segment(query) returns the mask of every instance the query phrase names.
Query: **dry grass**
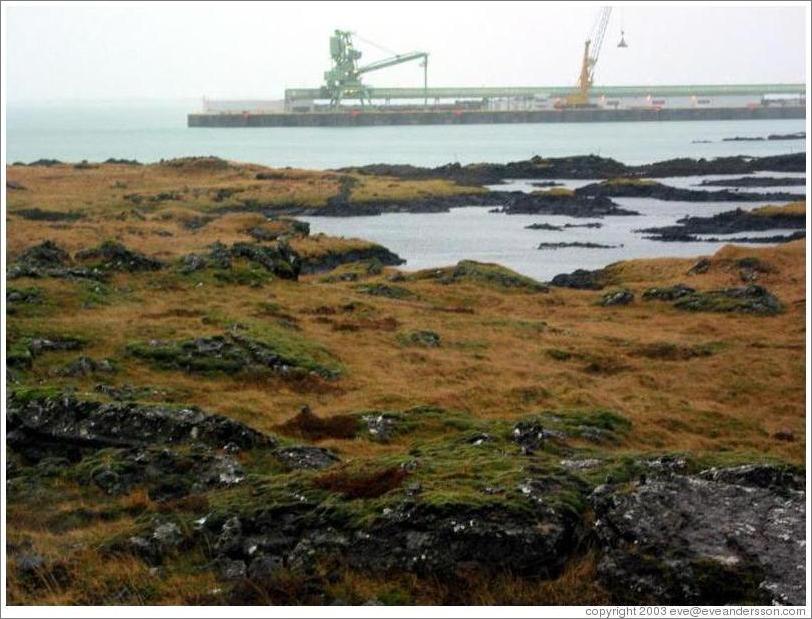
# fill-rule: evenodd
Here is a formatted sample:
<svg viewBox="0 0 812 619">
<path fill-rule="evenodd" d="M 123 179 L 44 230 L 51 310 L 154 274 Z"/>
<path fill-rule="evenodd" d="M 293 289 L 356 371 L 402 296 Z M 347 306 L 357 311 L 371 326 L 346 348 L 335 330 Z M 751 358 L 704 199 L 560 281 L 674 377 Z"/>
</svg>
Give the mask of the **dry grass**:
<svg viewBox="0 0 812 619">
<path fill-rule="evenodd" d="M 10 285 L 41 289 L 43 303 L 7 317 L 9 340 L 29 335 L 74 334 L 88 341 L 82 352 L 44 353 L 22 377 L 25 384 L 67 387 L 90 393 L 99 382 L 148 386 L 157 394 L 146 398 L 195 405 L 236 418 L 259 429 L 319 441 L 355 464 L 384 455 L 408 453 L 412 441 L 406 432 L 385 445 L 355 438 L 358 411 L 406 411 L 418 405 L 434 405 L 474 419 L 515 419 L 543 410 L 610 409 L 633 424 L 620 443 L 601 448 L 619 453 L 679 451 L 754 459 L 771 458 L 803 466 L 805 459 L 805 241 L 769 248 L 725 247 L 712 257 L 710 270 L 700 275 L 687 275 L 695 259 L 633 260 L 612 266 L 614 282 L 635 292 L 636 300 L 626 307 L 596 307 L 600 292 L 553 289 L 548 295 L 504 290 L 465 280 L 446 285 L 429 278 L 401 282 L 414 296 L 402 300 L 364 294 L 351 282 L 325 282 L 317 275 L 296 282 L 275 280 L 258 287 L 227 284 L 203 275 L 183 276 L 169 268 L 157 273 L 117 274 L 97 292 L 88 282 L 51 279 L 18 279 Z M 272 180 L 255 180 L 264 167 L 236 165 L 213 170 L 190 166 L 105 166 L 94 169 L 9 167 L 7 176 L 28 188 L 8 194 L 7 238 L 10 256 L 49 238 L 72 252 L 97 245 L 102 238 L 118 239 L 131 248 L 168 261 L 215 242 L 248 241 L 247 228 L 268 224 L 258 215 L 234 213 L 213 217 L 211 192 L 233 184 L 267 196 L 330 194 L 338 185 L 330 172 L 279 171 Z M 155 505 L 142 490 L 117 499 L 68 486 L 58 488 L 59 501 L 10 503 L 7 522 L 11 544 L 30 543 L 48 559 L 65 559 L 71 582 L 47 581 L 35 586 L 9 578 L 9 600 L 15 603 L 90 603 L 121 589 L 130 603 L 211 602 L 215 576 L 176 564 L 162 580 L 152 577 L 144 565 L 127 556 L 111 559 L 96 550 L 104 539 L 132 530 L 137 518 L 170 508 L 200 514 L 205 504 Z M 239 322 L 324 349 L 340 362 L 345 371 L 337 381 L 292 381 L 276 376 L 196 375 L 158 369 L 126 355 L 127 344 L 152 339 L 180 340 L 221 333 Z M 346 573 L 334 588 L 355 591 L 360 601 L 381 595 L 397 602 L 400 590 L 413 592 L 408 601 L 446 601 L 450 603 L 581 603 L 606 599 L 593 582 L 594 561 L 574 563 L 557 581 L 534 583 L 507 575 L 486 578 L 470 575 L 466 601 L 448 586 Z M 702 290 L 742 285 L 739 260 L 753 257 L 766 267 L 756 280 L 780 298 L 786 310 L 775 317 L 681 312 L 666 302 L 640 300 L 645 288 L 683 283 Z M 320 482 L 347 495 L 392 487 L 400 474 L 380 467 L 374 474 L 343 471 Z M 119 368 L 115 375 L 58 376 L 56 372 L 79 354 L 114 360 Z M 29 207 L 83 211 L 87 217 L 70 224 L 26 220 L 12 213 Z M 140 216 L 122 194 L 180 192 L 184 199 L 150 206 Z M 422 330 L 436 331 L 443 343 L 434 349 L 402 346 L 397 335 Z M 319 237 L 294 241 L 302 254 L 351 245 L 356 242 Z M 92 515 L 70 527 L 59 524 L 82 508 Z M 202 214 L 214 218 L 201 228 L 191 229 L 183 223 Z M 291 417 L 306 403 L 321 415 Z M 97 515 L 106 505 L 118 515 L 109 521 Z M 792 432 L 792 442 L 773 437 L 778 430 Z M 278 587 L 296 593 L 300 585 L 292 581 Z M 389 269 L 368 283 L 386 283 Z"/>
<path fill-rule="evenodd" d="M 759 215 L 769 216 L 774 215 L 806 215 L 806 201 L 798 201 L 782 205 L 770 205 L 754 209 L 750 212 Z"/>
</svg>

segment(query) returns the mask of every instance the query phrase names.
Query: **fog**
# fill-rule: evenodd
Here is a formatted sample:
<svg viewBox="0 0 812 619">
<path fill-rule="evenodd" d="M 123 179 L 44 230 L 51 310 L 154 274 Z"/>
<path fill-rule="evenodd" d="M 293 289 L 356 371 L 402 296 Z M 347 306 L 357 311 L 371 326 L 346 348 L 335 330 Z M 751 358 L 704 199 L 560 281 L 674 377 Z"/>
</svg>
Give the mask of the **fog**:
<svg viewBox="0 0 812 619">
<path fill-rule="evenodd" d="M 230 3 L 224 4 L 192 3 L 139 5 L 5 6 L 7 93 L 9 103 L 63 100 L 101 100 L 211 98 L 281 98 L 286 87 L 317 87 L 330 63 L 327 39 L 335 28 L 348 29 L 388 50 L 399 52 L 417 50 L 429 52 L 429 86 L 571 85 L 576 81 L 583 45 L 601 5 L 595 4 L 417 2 L 411 3 Z M 805 29 L 809 21 L 808 4 L 785 7 L 628 6 L 614 8 L 596 72 L 596 85 L 804 82 L 805 76 Z M 409 86 L 422 84 L 422 70 L 416 63 L 369 74 L 365 80 L 373 86 Z M 383 58 L 389 53 L 359 40 L 363 63 Z M 625 30 L 628 49 L 617 48 L 621 28 Z"/>
</svg>

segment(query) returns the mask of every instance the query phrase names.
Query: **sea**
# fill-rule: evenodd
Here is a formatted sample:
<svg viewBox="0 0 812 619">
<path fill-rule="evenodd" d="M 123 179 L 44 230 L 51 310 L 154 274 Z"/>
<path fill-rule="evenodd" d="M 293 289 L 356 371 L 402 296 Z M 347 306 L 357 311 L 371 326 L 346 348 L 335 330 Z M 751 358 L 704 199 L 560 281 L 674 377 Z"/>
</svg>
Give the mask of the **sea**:
<svg viewBox="0 0 812 619">
<path fill-rule="evenodd" d="M 805 120 L 558 123 L 491 125 L 336 128 L 187 128 L 185 115 L 200 107 L 194 100 L 171 101 L 61 102 L 8 105 L 6 118 L 7 162 L 29 162 L 43 157 L 71 162 L 125 158 L 148 163 L 175 157 L 211 155 L 237 161 L 284 167 L 330 169 L 375 163 L 398 163 L 432 167 L 446 163 L 505 162 L 526 159 L 535 155 L 548 157 L 595 154 L 633 165 L 678 157 L 709 158 L 736 155 L 761 156 L 806 151 L 806 140 L 724 141 L 736 137 L 753 137 L 804 132 Z M 637 216 L 584 220 L 560 216 L 524 216 L 493 213 L 489 207 L 465 207 L 437 214 L 386 214 L 381 216 L 340 218 L 308 217 L 312 232 L 369 239 L 385 245 L 407 260 L 406 269 L 435 268 L 466 259 L 499 263 L 542 281 L 577 268 L 597 268 L 618 260 L 664 256 L 694 256 L 711 254 L 725 242 L 673 243 L 645 240 L 638 229 L 670 224 L 687 215 L 709 215 L 739 207 L 750 209 L 772 202 L 664 202 L 654 199 L 618 199 L 618 204 L 641 213 Z M 525 227 L 536 222 L 560 226 L 590 222 L 603 224 L 598 228 L 567 228 L 562 231 L 529 230 Z M 590 242 L 613 247 L 605 248 L 538 249 L 539 243 Z M 497 188 L 530 192 L 535 188 L 525 179 L 513 179 Z M 699 178 L 674 178 L 663 182 L 698 189 Z M 786 187 L 787 192 L 804 193 L 804 187 Z"/>
</svg>

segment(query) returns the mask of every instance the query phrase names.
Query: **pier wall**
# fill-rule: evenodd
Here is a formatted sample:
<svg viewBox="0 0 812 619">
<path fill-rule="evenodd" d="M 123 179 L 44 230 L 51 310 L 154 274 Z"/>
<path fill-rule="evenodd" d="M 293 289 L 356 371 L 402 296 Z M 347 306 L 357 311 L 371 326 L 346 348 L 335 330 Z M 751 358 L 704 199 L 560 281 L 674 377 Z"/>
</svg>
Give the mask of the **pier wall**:
<svg viewBox="0 0 812 619">
<path fill-rule="evenodd" d="M 668 108 L 656 109 L 568 109 L 513 111 L 390 111 L 351 112 L 275 113 L 193 113 L 188 115 L 188 127 L 200 127 L 237 128 L 242 127 L 339 127 L 407 125 L 438 125 L 528 123 L 663 121 L 716 120 L 805 119 L 805 108 L 800 106 L 771 106 L 767 107 Z"/>
</svg>

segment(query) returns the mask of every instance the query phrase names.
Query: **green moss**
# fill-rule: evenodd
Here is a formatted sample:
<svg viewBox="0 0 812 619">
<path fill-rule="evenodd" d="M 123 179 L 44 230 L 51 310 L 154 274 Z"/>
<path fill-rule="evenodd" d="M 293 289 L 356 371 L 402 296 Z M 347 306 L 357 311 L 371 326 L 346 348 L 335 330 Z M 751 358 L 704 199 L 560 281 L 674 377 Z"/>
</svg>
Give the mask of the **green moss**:
<svg viewBox="0 0 812 619">
<path fill-rule="evenodd" d="M 343 370 L 341 364 L 325 349 L 316 343 L 306 339 L 295 332 L 277 325 L 257 323 L 248 327 L 243 334 L 237 335 L 228 334 L 188 340 L 149 343 L 134 342 L 127 345 L 127 354 L 149 361 L 161 369 L 180 370 L 195 373 L 223 373 L 232 374 L 241 372 L 260 373 L 271 372 L 284 375 L 293 375 L 304 372 L 313 372 L 325 378 L 336 378 Z"/>
<path fill-rule="evenodd" d="M 475 262 L 477 261 L 463 260 L 453 267 L 420 271 L 409 276 L 411 280 L 435 279 L 444 284 L 451 284 L 459 282 L 470 282 L 500 289 L 517 290 L 528 292 L 548 292 L 548 287 L 528 277 L 519 274 L 498 264 Z"/>
<path fill-rule="evenodd" d="M 403 287 L 377 283 L 378 284 L 367 284 L 356 286 L 355 289 L 362 293 L 374 296 L 379 296 L 398 300 L 412 298 L 416 297 L 415 293 Z"/>
</svg>

